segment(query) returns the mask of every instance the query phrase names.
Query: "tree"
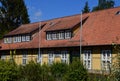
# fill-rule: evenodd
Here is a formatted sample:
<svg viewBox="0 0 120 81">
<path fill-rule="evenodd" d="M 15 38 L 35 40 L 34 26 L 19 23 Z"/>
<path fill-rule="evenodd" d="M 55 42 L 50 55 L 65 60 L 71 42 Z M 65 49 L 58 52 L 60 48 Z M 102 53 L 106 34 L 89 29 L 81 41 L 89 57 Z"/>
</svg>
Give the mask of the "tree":
<svg viewBox="0 0 120 81">
<path fill-rule="evenodd" d="M 115 7 L 114 6 L 115 2 L 112 0 L 108 0 L 103 2 L 102 3 L 95 7 L 94 6 L 92 11 L 96 11 L 106 9 Z"/>
<path fill-rule="evenodd" d="M 2 38 L 4 34 L 5 34 L 10 31 L 16 28 L 22 24 L 29 23 L 30 23 L 29 16 L 28 15 L 26 6 L 23 0 L 11 0 L 13 1 L 9 0 L 0 0 L 0 38 Z"/>
<path fill-rule="evenodd" d="M 85 5 L 84 10 L 83 8 L 82 13 L 89 13 L 90 11 L 88 4 L 88 2 L 86 2 Z"/>
</svg>

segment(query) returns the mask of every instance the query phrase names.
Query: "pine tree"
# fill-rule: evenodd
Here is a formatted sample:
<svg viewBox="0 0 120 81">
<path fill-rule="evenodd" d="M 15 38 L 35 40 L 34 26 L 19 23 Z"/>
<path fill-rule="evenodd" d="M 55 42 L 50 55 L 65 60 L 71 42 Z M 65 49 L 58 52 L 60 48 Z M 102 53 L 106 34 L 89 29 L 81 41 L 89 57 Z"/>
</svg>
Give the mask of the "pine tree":
<svg viewBox="0 0 120 81">
<path fill-rule="evenodd" d="M 84 10 L 83 8 L 82 13 L 89 13 L 90 11 L 88 4 L 88 2 L 86 2 L 85 5 Z"/>
<path fill-rule="evenodd" d="M 104 0 L 101 4 L 99 0 L 99 2 L 98 6 L 92 8 L 94 9 L 91 11 L 96 11 L 105 9 L 112 8 L 113 8 L 115 3 L 114 0 Z"/>
<path fill-rule="evenodd" d="M 12 30 L 16 28 L 22 24 L 29 23 L 30 23 L 29 16 L 28 15 L 26 6 L 23 0 L 11 0 L 13 1 L 9 0 L 0 0 L 0 5 L 1 3 L 0 8 L 0 38 L 4 36 L 3 35 Z"/>
</svg>

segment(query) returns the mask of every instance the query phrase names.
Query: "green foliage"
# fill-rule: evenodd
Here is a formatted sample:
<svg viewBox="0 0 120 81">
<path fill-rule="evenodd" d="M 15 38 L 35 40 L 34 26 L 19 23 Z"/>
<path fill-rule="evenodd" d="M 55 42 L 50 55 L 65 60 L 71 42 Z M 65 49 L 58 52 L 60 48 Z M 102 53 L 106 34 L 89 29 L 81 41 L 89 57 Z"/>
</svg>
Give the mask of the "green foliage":
<svg viewBox="0 0 120 81">
<path fill-rule="evenodd" d="M 116 61 L 113 65 L 112 69 L 112 73 L 110 77 L 114 78 L 114 81 L 120 81 L 120 46 L 116 44 L 113 44 L 113 47 L 116 52 L 117 52 L 117 56 L 115 57 Z"/>
<path fill-rule="evenodd" d="M 86 69 L 82 63 L 81 63 L 79 59 L 77 60 L 75 60 L 70 64 L 68 73 L 67 73 L 65 77 L 65 81 L 87 81 L 88 79 L 88 73 Z"/>
<path fill-rule="evenodd" d="M 29 19 L 26 6 L 25 5 L 24 0 L 11 0 L 13 1 L 9 0 L 0 0 L 0 37 L 2 38 L 4 34 L 5 34 L 10 31 L 16 28 L 22 24 L 29 23 L 30 22 Z"/>
<path fill-rule="evenodd" d="M 105 1 L 97 6 L 92 8 L 94 9 L 91 11 L 96 11 L 106 9 L 115 7 L 114 6 L 115 2 L 112 0 L 109 0 Z"/>
<path fill-rule="evenodd" d="M 18 79 L 19 73 L 17 65 L 14 64 L 14 63 L 2 61 L 0 59 L 0 81 L 17 81 Z"/>
<path fill-rule="evenodd" d="M 54 81 L 52 76 L 53 76 L 50 71 L 50 67 L 49 66 L 44 64 L 43 66 L 42 64 L 42 79 L 40 80 L 45 81 Z"/>
<path fill-rule="evenodd" d="M 84 10 L 83 8 L 82 13 L 89 13 L 90 11 L 88 4 L 88 2 L 86 2 L 85 5 Z"/>
<path fill-rule="evenodd" d="M 64 81 L 62 80 L 66 73 L 67 73 L 68 69 L 68 65 L 64 63 L 53 63 L 55 64 L 51 65 L 50 69 L 51 67 L 51 73 L 54 78 L 54 81 Z"/>
<path fill-rule="evenodd" d="M 40 64 L 34 63 L 32 60 L 30 63 L 24 66 L 20 66 L 19 69 L 20 74 L 19 79 L 20 77 L 19 81 L 41 81 L 42 77 L 41 73 L 42 75 L 42 68 Z"/>
</svg>

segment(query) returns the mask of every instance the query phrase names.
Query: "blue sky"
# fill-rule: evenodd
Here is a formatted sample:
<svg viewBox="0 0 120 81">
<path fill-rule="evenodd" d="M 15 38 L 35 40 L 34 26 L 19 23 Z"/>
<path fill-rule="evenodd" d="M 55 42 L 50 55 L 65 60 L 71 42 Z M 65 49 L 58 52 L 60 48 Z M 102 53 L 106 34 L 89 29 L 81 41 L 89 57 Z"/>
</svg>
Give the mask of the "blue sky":
<svg viewBox="0 0 120 81">
<path fill-rule="evenodd" d="M 25 3 L 27 7 L 29 16 L 30 18 L 31 23 L 41 21 L 47 20 L 60 17 L 68 16 L 78 14 L 80 14 L 82 9 L 83 9 L 86 1 L 88 1 L 88 2 L 90 9 L 91 9 L 98 4 L 98 0 L 25 0 Z M 115 2 L 115 7 L 118 6 L 120 6 L 120 0 L 114 0 Z"/>
</svg>

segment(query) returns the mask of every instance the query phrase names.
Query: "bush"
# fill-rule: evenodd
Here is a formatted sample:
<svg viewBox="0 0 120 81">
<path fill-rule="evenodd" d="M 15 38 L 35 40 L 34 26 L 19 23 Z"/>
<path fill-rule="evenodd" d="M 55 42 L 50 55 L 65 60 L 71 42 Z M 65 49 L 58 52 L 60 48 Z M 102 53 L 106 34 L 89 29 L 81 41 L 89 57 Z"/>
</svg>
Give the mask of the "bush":
<svg viewBox="0 0 120 81">
<path fill-rule="evenodd" d="M 79 59 L 75 60 L 71 63 L 73 64 L 70 64 L 68 72 L 65 77 L 64 80 L 67 81 L 87 81 L 88 79 L 88 73 L 86 69 L 82 63 L 81 63 Z"/>
<path fill-rule="evenodd" d="M 68 69 L 68 65 L 64 63 L 53 63 L 55 64 L 51 65 L 50 69 L 51 67 L 51 73 L 54 78 L 54 81 L 64 81 L 62 80 L 65 74 L 67 73 Z"/>
<path fill-rule="evenodd" d="M 9 62 L 3 61 L 0 60 L 0 81 L 17 81 L 18 79 L 19 73 L 18 68 L 16 64 L 8 61 Z"/>
<path fill-rule="evenodd" d="M 36 63 L 33 62 L 35 61 L 30 61 L 32 62 L 28 62 L 30 63 L 25 65 L 26 66 L 19 66 L 19 70 L 20 74 L 19 79 L 20 77 L 19 81 L 41 81 L 42 77 L 41 72 L 42 74 L 42 68 L 40 64 Z"/>
</svg>

